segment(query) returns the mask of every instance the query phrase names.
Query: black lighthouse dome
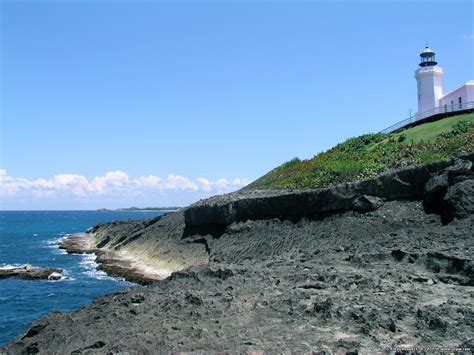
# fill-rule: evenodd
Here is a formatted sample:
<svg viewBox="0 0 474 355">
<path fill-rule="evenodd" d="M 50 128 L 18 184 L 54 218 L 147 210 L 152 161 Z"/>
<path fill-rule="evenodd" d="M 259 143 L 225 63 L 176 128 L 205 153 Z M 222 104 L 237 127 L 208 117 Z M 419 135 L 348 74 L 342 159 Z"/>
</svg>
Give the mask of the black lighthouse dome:
<svg viewBox="0 0 474 355">
<path fill-rule="evenodd" d="M 420 67 L 434 66 L 438 64 L 437 63 L 435 60 L 435 52 L 427 46 L 426 46 L 422 52 L 420 53 L 421 61 L 419 64 Z"/>
</svg>

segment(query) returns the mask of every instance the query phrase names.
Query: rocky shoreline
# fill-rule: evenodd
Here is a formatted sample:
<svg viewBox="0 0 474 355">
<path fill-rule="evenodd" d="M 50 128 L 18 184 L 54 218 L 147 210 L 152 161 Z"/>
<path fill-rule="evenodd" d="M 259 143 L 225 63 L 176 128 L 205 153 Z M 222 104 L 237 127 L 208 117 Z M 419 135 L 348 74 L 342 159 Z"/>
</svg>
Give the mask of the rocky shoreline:
<svg viewBox="0 0 474 355">
<path fill-rule="evenodd" d="M 97 269 L 105 272 L 110 276 L 117 277 L 121 277 L 128 281 L 137 283 L 141 285 L 148 285 L 158 280 L 162 280 L 171 275 L 171 271 L 164 269 L 158 269 L 145 265 L 132 256 L 126 256 L 117 251 L 104 250 L 96 247 L 93 242 L 93 236 L 89 233 L 79 233 L 69 235 L 58 242 L 58 247 L 70 254 L 94 254 L 98 257 L 94 261 L 99 264 Z"/>
<path fill-rule="evenodd" d="M 6 345 L 3 351 L 13 354 L 29 352 L 50 353 L 90 353 L 127 352 L 133 354 L 161 351 L 302 352 L 334 352 L 351 353 L 375 351 L 394 353 L 394 348 L 435 347 L 466 349 L 465 354 L 474 348 L 474 312 L 471 305 L 474 288 L 474 177 L 472 165 L 474 153 L 458 159 L 391 172 L 371 180 L 324 189 L 301 191 L 250 191 L 214 197 L 161 217 L 142 221 L 116 222 L 98 225 L 88 231 L 88 241 L 70 238 L 69 250 L 95 252 L 105 268 L 114 257 L 124 263 L 105 271 L 111 274 L 121 269 L 125 274 L 134 267 L 127 256 L 149 268 L 169 271 L 170 277 L 152 282 L 145 288 L 135 288 L 99 298 L 79 311 L 66 314 L 55 312 L 32 323 L 26 331 Z M 53 339 L 68 339 L 67 344 L 59 344 Z"/>
<path fill-rule="evenodd" d="M 4 278 L 15 277 L 30 280 L 59 280 L 63 277 L 62 274 L 63 270 L 58 268 L 48 268 L 34 267 L 28 264 L 18 267 L 0 268 L 0 279 Z"/>
<path fill-rule="evenodd" d="M 90 237 L 85 233 L 77 233 L 68 235 L 64 238 L 58 241 L 58 248 L 64 250 L 69 254 L 92 254 L 98 251 L 98 250 L 93 244 Z"/>
</svg>

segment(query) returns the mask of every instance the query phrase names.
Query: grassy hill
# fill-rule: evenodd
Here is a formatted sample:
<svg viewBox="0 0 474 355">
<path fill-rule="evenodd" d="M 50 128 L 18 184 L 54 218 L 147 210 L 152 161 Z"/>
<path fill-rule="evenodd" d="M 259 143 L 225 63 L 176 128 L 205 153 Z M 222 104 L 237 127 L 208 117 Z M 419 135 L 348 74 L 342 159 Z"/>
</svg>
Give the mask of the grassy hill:
<svg viewBox="0 0 474 355">
<path fill-rule="evenodd" d="M 315 155 L 312 159 L 302 160 L 295 158 L 282 164 L 265 175 L 248 185 L 243 189 L 272 189 L 293 188 L 300 189 L 325 187 L 344 182 L 368 179 L 393 168 L 397 168 L 422 163 L 429 163 L 444 159 L 455 154 L 474 151 L 474 113 L 450 117 L 434 122 L 424 124 L 395 133 L 387 134 L 367 134 L 346 140 L 325 152 Z"/>
</svg>

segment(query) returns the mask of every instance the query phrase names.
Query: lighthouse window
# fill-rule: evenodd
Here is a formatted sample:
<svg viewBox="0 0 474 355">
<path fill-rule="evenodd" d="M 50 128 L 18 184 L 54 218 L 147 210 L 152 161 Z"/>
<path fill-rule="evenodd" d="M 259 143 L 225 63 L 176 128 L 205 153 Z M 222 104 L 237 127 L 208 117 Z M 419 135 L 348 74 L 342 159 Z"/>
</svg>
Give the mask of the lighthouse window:
<svg viewBox="0 0 474 355">
<path fill-rule="evenodd" d="M 462 107 L 462 97 L 459 97 L 458 100 L 460 110 Z"/>
</svg>

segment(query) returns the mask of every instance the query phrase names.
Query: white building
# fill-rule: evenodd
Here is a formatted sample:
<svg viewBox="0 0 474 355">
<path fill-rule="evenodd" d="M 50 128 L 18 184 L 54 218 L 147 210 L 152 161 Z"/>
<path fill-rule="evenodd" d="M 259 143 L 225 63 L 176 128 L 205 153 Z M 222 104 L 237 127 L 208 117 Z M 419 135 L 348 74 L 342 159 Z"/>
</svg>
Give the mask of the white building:
<svg viewBox="0 0 474 355">
<path fill-rule="evenodd" d="M 468 102 L 474 102 L 474 80 L 470 80 L 465 83 L 442 97 L 439 105 L 440 106 L 445 108 L 458 106 L 458 108 L 462 108 L 464 106 L 461 104 Z"/>
<path fill-rule="evenodd" d="M 468 81 L 446 95 L 443 95 L 442 81 L 443 73 L 443 69 L 436 64 L 435 57 L 435 52 L 427 47 L 420 53 L 421 61 L 418 68 L 415 73 L 415 77 L 417 81 L 418 105 L 418 109 L 417 116 L 425 112 L 428 116 L 439 113 L 457 111 L 465 108 L 463 104 L 474 101 L 474 80 Z"/>
<path fill-rule="evenodd" d="M 413 117 L 410 113 L 410 117 L 380 131 L 380 133 L 388 133 L 396 131 L 400 129 L 416 125 L 424 122 L 433 121 L 451 115 L 464 112 L 474 112 L 474 80 L 469 80 L 457 88 L 444 95 L 442 85 L 443 69 L 437 65 L 435 58 L 435 52 L 427 46 L 420 54 L 421 60 L 419 64 L 420 68 L 415 71 L 415 77 L 417 81 L 418 107 L 418 112 Z"/>
</svg>

